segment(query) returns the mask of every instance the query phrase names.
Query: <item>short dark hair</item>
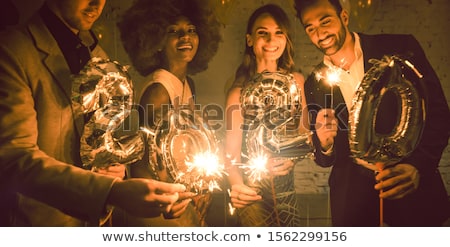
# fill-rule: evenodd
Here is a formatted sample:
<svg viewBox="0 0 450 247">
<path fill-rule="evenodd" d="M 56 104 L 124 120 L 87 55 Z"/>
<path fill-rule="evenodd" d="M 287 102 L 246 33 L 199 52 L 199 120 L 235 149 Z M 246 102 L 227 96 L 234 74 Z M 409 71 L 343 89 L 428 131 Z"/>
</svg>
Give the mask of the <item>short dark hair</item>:
<svg viewBox="0 0 450 247">
<path fill-rule="evenodd" d="M 298 20 L 302 21 L 301 15 L 305 9 L 317 3 L 319 1 L 317 0 L 294 0 L 294 8 L 296 11 L 296 16 L 300 19 Z M 339 15 L 342 11 L 343 10 L 340 0 L 328 0 L 329 3 L 333 6 L 336 11 L 337 14 Z"/>
</svg>

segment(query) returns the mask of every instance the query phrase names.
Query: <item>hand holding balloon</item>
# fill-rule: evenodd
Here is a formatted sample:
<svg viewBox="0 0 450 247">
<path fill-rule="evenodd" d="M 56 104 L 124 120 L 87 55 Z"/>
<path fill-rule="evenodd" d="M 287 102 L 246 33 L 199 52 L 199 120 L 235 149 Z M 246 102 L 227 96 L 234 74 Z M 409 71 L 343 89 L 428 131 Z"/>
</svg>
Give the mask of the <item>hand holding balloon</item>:
<svg viewBox="0 0 450 247">
<path fill-rule="evenodd" d="M 413 193 L 419 186 L 420 175 L 417 169 L 413 166 L 409 164 L 396 164 L 398 165 L 387 167 L 379 172 L 375 178 L 380 182 L 375 185 L 375 189 L 382 191 L 379 196 L 384 199 L 399 199 L 404 197 L 409 194 Z"/>
<path fill-rule="evenodd" d="M 366 73 L 358 89 L 355 94 L 349 116 L 349 141 L 351 153 L 357 164 L 367 167 L 377 167 L 378 174 L 375 179 L 380 182 L 373 187 L 379 191 L 380 203 L 380 226 L 384 225 L 383 206 L 383 199 L 400 199 L 415 191 L 418 187 L 420 177 L 416 168 L 410 164 L 398 163 L 413 152 L 419 142 L 424 126 L 426 111 L 426 101 L 423 76 L 409 61 L 396 56 L 384 56 L 381 60 L 371 59 L 370 62 L 374 64 Z M 398 117 L 393 121 L 378 121 L 381 117 L 392 115 Z"/>
<path fill-rule="evenodd" d="M 284 176 L 288 174 L 294 167 L 294 163 L 291 159 L 283 158 L 272 158 L 268 160 L 268 162 L 267 166 L 270 173 L 274 176 Z"/>
</svg>

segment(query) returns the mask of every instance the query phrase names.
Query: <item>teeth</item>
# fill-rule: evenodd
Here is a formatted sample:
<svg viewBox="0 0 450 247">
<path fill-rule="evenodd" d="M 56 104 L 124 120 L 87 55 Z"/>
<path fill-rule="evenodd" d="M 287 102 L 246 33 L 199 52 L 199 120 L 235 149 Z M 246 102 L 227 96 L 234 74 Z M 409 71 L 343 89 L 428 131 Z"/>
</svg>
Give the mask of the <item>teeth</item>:
<svg viewBox="0 0 450 247">
<path fill-rule="evenodd" d="M 181 50 L 182 49 L 192 49 L 192 46 L 190 45 L 183 45 L 178 47 L 176 48 Z"/>
<path fill-rule="evenodd" d="M 91 18 L 95 17 L 95 14 L 93 13 L 86 12 L 85 14 L 89 17 Z"/>
<path fill-rule="evenodd" d="M 273 52 L 278 50 L 278 47 L 264 47 L 264 50 L 269 52 Z"/>
<path fill-rule="evenodd" d="M 331 44 L 332 40 L 331 36 L 330 38 L 328 38 L 324 40 L 323 40 L 320 42 L 321 44 L 326 46 L 327 45 Z"/>
</svg>

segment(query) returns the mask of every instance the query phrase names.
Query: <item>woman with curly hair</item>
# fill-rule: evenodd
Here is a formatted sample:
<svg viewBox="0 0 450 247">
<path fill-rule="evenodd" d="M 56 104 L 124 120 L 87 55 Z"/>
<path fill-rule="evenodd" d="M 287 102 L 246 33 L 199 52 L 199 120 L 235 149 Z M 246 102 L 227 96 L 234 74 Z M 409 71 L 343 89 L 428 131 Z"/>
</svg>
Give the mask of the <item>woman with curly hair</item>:
<svg viewBox="0 0 450 247">
<path fill-rule="evenodd" d="M 145 78 L 144 86 L 137 98 L 141 108 L 140 117 L 140 125 L 145 127 L 154 128 L 161 119 L 165 119 L 170 105 L 194 107 L 195 99 L 195 92 L 194 83 L 190 76 L 207 69 L 209 62 L 216 53 L 221 39 L 220 29 L 221 25 L 215 18 L 213 11 L 207 0 L 137 0 L 124 14 L 118 24 L 121 34 L 121 40 L 134 68 Z M 205 200 L 209 200 L 207 196 L 198 196 L 190 192 L 180 193 L 180 201 L 171 208 L 170 212 L 165 212 L 157 217 L 136 219 L 130 216 L 127 220 L 129 225 L 138 226 L 202 226 L 206 224 L 204 220 L 205 208 L 200 208 L 205 204 Z M 172 182 L 168 174 L 168 170 L 156 156 L 153 160 L 159 168 L 155 170 L 149 167 L 148 161 L 131 165 L 130 170 L 131 177 L 156 177 L 162 180 Z"/>
<path fill-rule="evenodd" d="M 269 175 L 255 181 L 235 164 L 244 164 L 248 161 L 246 155 L 241 157 L 242 153 L 246 154 L 246 133 L 250 130 L 243 129 L 247 122 L 248 113 L 242 106 L 242 98 L 247 86 L 254 81 L 255 75 L 265 72 L 276 73 L 288 76 L 290 82 L 302 93 L 303 89 L 304 78 L 302 74 L 294 70 L 293 53 L 293 47 L 289 34 L 290 22 L 284 10 L 277 5 L 267 4 L 255 10 L 249 18 L 247 25 L 245 48 L 243 61 L 236 71 L 235 79 L 228 93 L 226 105 L 227 109 L 227 125 L 225 151 L 227 158 L 228 179 L 231 186 L 231 191 L 230 195 L 232 204 L 237 210 L 240 226 L 299 226 L 299 215 L 294 184 L 294 163 L 291 159 L 270 157 L 267 162 L 266 167 Z M 297 127 L 293 129 L 294 136 L 307 131 L 304 123 L 297 122 Z M 305 106 L 304 98 L 302 95 L 299 108 Z M 301 121 L 306 121 L 303 117 Z"/>
</svg>

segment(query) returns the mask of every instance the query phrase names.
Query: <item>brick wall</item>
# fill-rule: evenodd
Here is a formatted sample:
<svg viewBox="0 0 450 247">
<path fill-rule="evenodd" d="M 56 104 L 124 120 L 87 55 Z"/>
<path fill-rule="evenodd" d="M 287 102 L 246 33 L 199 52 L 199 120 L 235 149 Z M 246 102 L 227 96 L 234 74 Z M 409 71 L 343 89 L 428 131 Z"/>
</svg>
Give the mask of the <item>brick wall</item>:
<svg viewBox="0 0 450 247">
<path fill-rule="evenodd" d="M 276 3 L 283 7 L 291 18 L 294 28 L 293 39 L 296 55 L 295 61 L 305 74 L 309 73 L 314 65 L 321 61 L 321 54 L 311 45 L 295 15 L 291 0 L 229 0 L 224 20 L 226 24 L 223 29 L 224 41 L 220 46 L 218 54 L 211 62 L 208 70 L 194 76 L 196 82 L 198 95 L 198 102 L 203 105 L 214 103 L 223 106 L 225 101 L 225 92 L 237 66 L 239 64 L 244 46 L 244 33 L 247 20 L 252 11 L 259 6 L 266 3 Z M 409 33 L 414 35 L 422 45 L 429 60 L 439 77 L 448 101 L 450 102 L 450 82 L 449 84 L 450 53 L 449 49 L 450 37 L 446 32 L 450 23 L 450 0 L 376 0 L 378 5 L 372 19 L 363 30 L 358 27 L 358 20 L 354 18 L 350 20 L 351 28 L 355 31 L 362 31 L 368 33 Z M 96 32 L 102 35 L 100 42 L 113 59 L 117 60 L 128 65 L 129 61 L 122 47 L 115 24 L 118 16 L 130 5 L 131 1 L 108 0 L 101 18 L 95 27 Z M 300 194 L 322 194 L 328 191 L 327 182 L 329 169 L 320 168 L 310 161 L 302 161 L 296 167 L 296 188 Z M 24 0 L 14 0 L 20 11 L 22 23 L 41 4 L 43 0 L 30 1 Z M 450 196 L 450 145 L 445 151 L 440 164 L 440 168 Z M 136 73 L 132 74 L 138 91 L 142 80 Z"/>
<path fill-rule="evenodd" d="M 240 61 L 244 45 L 244 33 L 247 20 L 252 11 L 262 4 L 270 3 L 276 3 L 283 7 L 290 16 L 294 27 L 293 40 L 296 54 L 295 61 L 305 74 L 309 73 L 314 65 L 320 61 L 322 56 L 309 42 L 300 24 L 296 18 L 292 5 L 292 0 L 226 0 L 228 11 L 223 19 L 226 23 L 223 30 L 224 41 L 220 46 L 218 53 L 209 65 L 209 70 L 194 76 L 196 83 L 199 103 L 203 105 L 214 103 L 223 106 L 225 101 L 225 91 Z M 409 33 L 414 35 L 422 45 L 429 60 L 439 77 L 448 101 L 450 103 L 450 85 L 449 81 L 450 55 L 450 35 L 446 34 L 450 21 L 450 0 L 371 0 L 378 2 L 378 6 L 371 21 L 366 26 L 364 31 L 359 28 L 355 19 L 350 20 L 352 30 L 370 33 Z M 328 194 L 328 178 L 330 169 L 318 167 L 310 159 L 296 163 L 296 189 L 300 198 L 301 217 L 305 226 L 330 226 L 330 221 Z M 102 17 L 95 26 L 95 31 L 103 36 L 100 42 L 111 58 L 125 64 L 129 64 L 129 60 L 121 45 L 119 34 L 115 24 L 119 15 L 129 6 L 132 1 L 114 0 L 108 0 L 105 7 Z M 214 213 L 208 215 L 208 220 L 211 226 L 233 226 L 236 222 L 234 217 L 227 214 L 225 206 L 229 196 L 225 193 L 217 193 L 213 202 Z M 22 23 L 39 7 L 43 0 L 30 1 L 26 0 L 14 0 L 21 14 L 20 19 Z M 440 170 L 450 196 L 450 144 L 444 152 L 440 165 Z M 140 89 L 142 78 L 131 69 L 133 80 L 136 85 L 136 90 Z"/>
</svg>

